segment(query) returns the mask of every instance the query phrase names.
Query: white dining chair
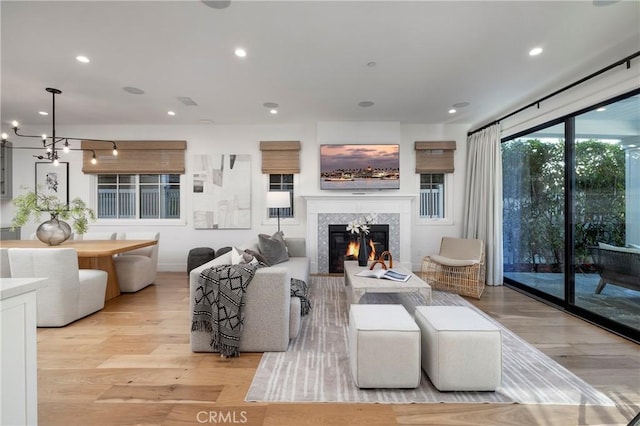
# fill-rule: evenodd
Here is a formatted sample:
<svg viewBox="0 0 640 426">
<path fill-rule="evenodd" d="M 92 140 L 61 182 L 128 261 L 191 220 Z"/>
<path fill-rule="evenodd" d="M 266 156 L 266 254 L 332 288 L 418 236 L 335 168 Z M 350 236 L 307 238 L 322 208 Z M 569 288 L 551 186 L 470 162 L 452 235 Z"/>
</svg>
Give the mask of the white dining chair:
<svg viewBox="0 0 640 426">
<path fill-rule="evenodd" d="M 8 248 L 0 248 L 0 278 L 9 278 L 12 276 L 11 273 L 8 254 Z"/>
<path fill-rule="evenodd" d="M 102 309 L 104 305 L 107 280 L 107 273 L 101 270 L 79 269 L 77 251 L 72 248 L 8 248 L 11 274 L 15 278 L 46 278 L 46 285 L 37 290 L 37 327 L 61 327 Z"/>
<path fill-rule="evenodd" d="M 100 232 L 97 231 L 93 232 L 87 232 L 83 234 L 76 234 L 75 240 L 116 240 L 117 232 Z"/>
<path fill-rule="evenodd" d="M 115 265 L 121 292 L 135 292 L 155 282 L 157 275 L 157 269 L 159 242 L 154 245 L 122 253 L 113 258 Z M 154 240 L 159 241 L 159 232 L 126 232 L 121 239 L 130 240 Z"/>
</svg>

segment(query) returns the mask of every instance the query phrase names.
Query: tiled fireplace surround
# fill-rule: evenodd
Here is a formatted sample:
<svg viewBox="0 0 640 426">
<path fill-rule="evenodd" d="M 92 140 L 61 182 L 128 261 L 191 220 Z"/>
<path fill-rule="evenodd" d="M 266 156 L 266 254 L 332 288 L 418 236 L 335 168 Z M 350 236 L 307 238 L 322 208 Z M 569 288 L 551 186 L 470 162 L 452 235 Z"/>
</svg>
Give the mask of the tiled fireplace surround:
<svg viewBox="0 0 640 426">
<path fill-rule="evenodd" d="M 328 260 L 329 242 L 328 229 L 330 224 L 345 224 L 357 219 L 362 219 L 370 213 L 377 213 L 377 224 L 389 224 L 389 250 L 393 256 L 394 262 L 398 262 L 411 269 L 411 207 L 414 197 L 399 195 L 350 195 L 305 196 L 307 215 L 307 248 L 311 263 L 311 273 L 328 273 L 329 269 Z"/>
</svg>

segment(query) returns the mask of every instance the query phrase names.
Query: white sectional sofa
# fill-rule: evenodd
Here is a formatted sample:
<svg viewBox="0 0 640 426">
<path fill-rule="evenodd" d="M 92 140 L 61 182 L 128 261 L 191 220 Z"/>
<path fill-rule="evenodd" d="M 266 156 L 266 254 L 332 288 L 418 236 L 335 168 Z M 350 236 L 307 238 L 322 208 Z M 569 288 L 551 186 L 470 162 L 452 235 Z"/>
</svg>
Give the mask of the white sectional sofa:
<svg viewBox="0 0 640 426">
<path fill-rule="evenodd" d="M 292 277 L 309 283 L 309 273 L 310 263 L 306 253 L 306 243 L 304 238 L 286 238 L 285 242 L 287 247 L 289 260 L 269 267 L 259 268 L 249 285 L 245 297 L 245 310 L 244 327 L 240 347 L 240 352 L 286 351 L 290 340 L 299 334 L 301 319 L 301 305 L 299 297 L 291 297 L 290 293 Z M 196 352 L 214 352 L 210 345 L 211 338 L 209 333 L 202 331 L 192 331 L 190 335 L 191 351 Z M 198 279 L 202 271 L 216 264 L 217 258 L 190 271 L 190 316 L 193 311 L 195 290 L 198 286 Z M 237 247 L 242 250 L 248 249 L 259 252 L 257 242 Z"/>
</svg>

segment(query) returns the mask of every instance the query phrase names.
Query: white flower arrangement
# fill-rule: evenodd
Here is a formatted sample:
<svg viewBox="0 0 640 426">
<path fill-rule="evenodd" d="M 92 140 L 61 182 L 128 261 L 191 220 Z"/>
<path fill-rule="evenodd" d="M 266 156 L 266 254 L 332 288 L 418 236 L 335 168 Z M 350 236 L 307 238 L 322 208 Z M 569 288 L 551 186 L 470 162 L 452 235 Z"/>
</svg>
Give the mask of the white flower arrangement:
<svg viewBox="0 0 640 426">
<path fill-rule="evenodd" d="M 346 229 L 353 234 L 361 234 L 368 235 L 370 231 L 370 225 L 374 223 L 377 218 L 377 214 L 372 213 L 364 217 L 364 219 L 360 219 L 349 222 Z"/>
</svg>

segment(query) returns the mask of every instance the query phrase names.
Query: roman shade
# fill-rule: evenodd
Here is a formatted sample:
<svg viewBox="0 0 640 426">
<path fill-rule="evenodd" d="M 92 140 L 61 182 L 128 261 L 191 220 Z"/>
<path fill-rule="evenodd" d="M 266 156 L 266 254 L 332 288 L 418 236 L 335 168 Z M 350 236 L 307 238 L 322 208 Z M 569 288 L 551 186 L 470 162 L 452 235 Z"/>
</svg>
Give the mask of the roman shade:
<svg viewBox="0 0 640 426">
<path fill-rule="evenodd" d="M 260 141 L 260 149 L 262 152 L 262 173 L 267 174 L 291 174 L 300 173 L 299 157 L 300 145 L 300 141 Z"/>
<path fill-rule="evenodd" d="M 185 159 L 186 141 L 115 141 L 118 151 L 118 155 L 113 157 L 111 145 L 105 149 L 105 142 L 81 141 L 81 147 L 83 151 L 83 174 L 142 174 L 146 173 L 155 174 L 185 174 Z M 93 150 L 97 160 L 97 164 L 90 164 L 93 156 Z"/>
<path fill-rule="evenodd" d="M 415 141 L 416 161 L 416 173 L 454 173 L 454 152 L 456 148 L 456 141 Z"/>
</svg>

